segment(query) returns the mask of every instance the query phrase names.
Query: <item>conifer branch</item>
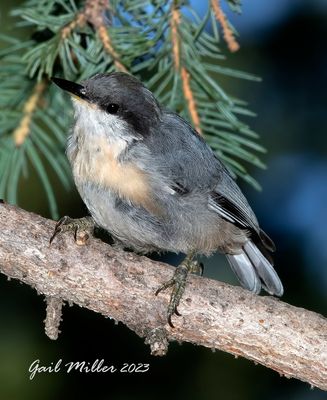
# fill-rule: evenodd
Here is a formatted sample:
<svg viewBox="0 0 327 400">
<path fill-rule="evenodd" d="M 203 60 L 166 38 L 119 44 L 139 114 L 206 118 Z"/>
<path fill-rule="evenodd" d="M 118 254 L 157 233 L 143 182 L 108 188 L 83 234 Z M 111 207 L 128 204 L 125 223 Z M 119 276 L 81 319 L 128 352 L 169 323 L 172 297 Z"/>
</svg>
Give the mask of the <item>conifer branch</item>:
<svg viewBox="0 0 327 400">
<path fill-rule="evenodd" d="M 187 103 L 188 110 L 195 128 L 198 133 L 202 135 L 202 131 L 200 125 L 200 121 L 195 100 L 194 95 L 191 88 L 190 81 L 190 75 L 185 66 L 180 67 L 181 62 L 180 39 L 178 32 L 178 27 L 181 22 L 181 17 L 179 8 L 176 5 L 174 1 L 171 10 L 171 17 L 170 21 L 171 31 L 172 48 L 174 64 L 175 70 L 179 72 L 181 77 L 184 97 L 186 99 Z"/>
<path fill-rule="evenodd" d="M 42 94 L 46 87 L 45 81 L 39 81 L 35 86 L 30 97 L 26 101 L 23 108 L 23 115 L 18 127 L 14 130 L 13 134 L 13 138 L 16 146 L 19 147 L 22 145 L 30 133 L 30 126 L 32 119 L 33 115 L 36 110 Z"/>
<path fill-rule="evenodd" d="M 101 24 L 97 29 L 99 37 L 102 43 L 105 50 L 111 57 L 117 70 L 123 72 L 128 72 L 127 68 L 123 65 L 118 54 L 115 50 L 112 44 L 112 41 L 108 32 L 107 27 L 103 24 Z"/>
<path fill-rule="evenodd" d="M 220 24 L 222 28 L 223 32 L 223 35 L 228 47 L 231 52 L 236 52 L 240 47 L 234 36 L 234 35 L 229 25 L 226 17 L 221 8 L 220 1 L 221 0 L 210 0 L 212 9 L 217 20 Z"/>
<path fill-rule="evenodd" d="M 62 29 L 61 35 L 62 39 L 66 39 L 72 32 L 76 27 L 85 25 L 88 21 L 95 29 L 102 43 L 104 49 L 110 56 L 113 60 L 116 70 L 123 72 L 128 72 L 127 68 L 122 64 L 120 57 L 117 52 L 114 48 L 106 24 L 104 20 L 106 10 L 111 10 L 110 5 L 108 0 L 86 0 L 84 8 L 81 12 L 79 12 L 74 20 Z"/>
<path fill-rule="evenodd" d="M 84 14 L 86 17 L 88 22 L 92 24 L 96 30 L 101 41 L 104 49 L 110 56 L 113 60 L 115 66 L 118 71 L 124 72 L 128 72 L 127 68 L 123 64 L 119 55 L 116 50 L 115 50 L 104 19 L 104 15 L 105 11 L 111 9 L 110 5 L 108 0 L 87 0 L 85 4 Z"/>
</svg>

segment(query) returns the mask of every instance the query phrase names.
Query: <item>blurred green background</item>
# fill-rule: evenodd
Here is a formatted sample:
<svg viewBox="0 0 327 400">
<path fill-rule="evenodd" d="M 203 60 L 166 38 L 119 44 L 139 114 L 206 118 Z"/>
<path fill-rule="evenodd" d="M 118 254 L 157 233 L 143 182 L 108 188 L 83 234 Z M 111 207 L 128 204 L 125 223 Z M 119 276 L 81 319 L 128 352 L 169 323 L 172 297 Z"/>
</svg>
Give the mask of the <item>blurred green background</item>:
<svg viewBox="0 0 327 400">
<path fill-rule="evenodd" d="M 262 84 L 225 79 L 222 83 L 233 94 L 248 101 L 258 117 L 247 122 L 261 135 L 263 145 L 269 150 L 265 158 L 268 167 L 266 171 L 251 170 L 264 189 L 260 194 L 245 184 L 241 185 L 262 225 L 277 244 L 276 268 L 285 286 L 284 301 L 322 313 L 327 314 L 327 138 L 326 98 L 327 80 L 327 2 L 323 0 L 302 1 L 282 0 L 267 2 L 256 0 L 243 0 L 243 16 L 229 16 L 240 33 L 241 51 L 228 56 L 227 65 L 254 73 L 264 78 Z M 282 378 L 277 373 L 243 359 L 235 359 L 230 355 L 186 344 L 171 343 L 167 357 L 159 358 L 149 356 L 149 348 L 127 328 L 84 309 L 65 306 L 60 338 L 53 343 L 44 335 L 45 304 L 42 297 L 28 287 L 0 276 L 0 313 L 1 317 L 0 338 L 0 399 L 52 399 L 74 397 L 108 399 L 164 399 L 168 398 L 253 400 L 260 399 L 301 399 L 310 400 L 327 399 L 327 394 L 317 389 L 311 390 L 308 384 Z M 105 359 L 105 364 L 118 366 L 127 363 L 150 363 L 150 371 L 143 374 L 95 374 L 67 373 L 39 374 L 30 382 L 28 370 L 30 363 L 37 359 L 47 366 L 61 358 L 64 362 L 85 360 L 92 362 L 97 359 Z M 20 206 L 48 217 L 46 198 L 36 179 L 32 177 L 27 181 L 21 180 L 19 196 Z M 68 193 L 58 186 L 57 191 L 61 215 L 81 216 L 87 213 L 76 192 Z M 205 275 L 237 284 L 222 255 L 217 256 L 205 261 Z M 20 2 L 2 0 L 0 8 L 0 31 L 16 35 L 8 11 Z M 205 5 L 199 1 L 192 1 L 200 14 Z M 179 258 L 171 255 L 167 260 L 177 265 Z"/>
</svg>

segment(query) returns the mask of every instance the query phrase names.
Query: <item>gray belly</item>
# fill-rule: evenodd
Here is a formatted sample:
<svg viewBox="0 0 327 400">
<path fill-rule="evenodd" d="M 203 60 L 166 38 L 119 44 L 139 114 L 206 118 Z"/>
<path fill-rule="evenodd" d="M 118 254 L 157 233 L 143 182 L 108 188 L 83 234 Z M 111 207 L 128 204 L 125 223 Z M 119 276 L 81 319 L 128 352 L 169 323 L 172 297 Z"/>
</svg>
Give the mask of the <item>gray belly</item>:
<svg viewBox="0 0 327 400">
<path fill-rule="evenodd" d="M 92 184 L 83 184 L 78 187 L 80 194 L 96 223 L 98 225 L 106 230 L 116 239 L 126 246 L 140 252 L 147 252 L 161 249 L 169 245 L 168 234 L 168 224 L 163 228 L 158 218 L 152 216 L 145 210 L 119 198 L 116 194 L 107 189 L 99 188 Z M 174 249 L 168 248 L 166 250 L 176 251 Z"/>
<path fill-rule="evenodd" d="M 190 196 L 165 198 L 162 207 L 165 211 L 165 215 L 160 218 L 152 215 L 146 210 L 120 198 L 115 194 L 106 189 L 100 188 L 92 184 L 77 185 L 80 194 L 96 223 L 101 227 L 108 231 L 111 235 L 125 246 L 139 252 L 145 253 L 152 251 L 167 251 L 187 253 L 194 250 L 207 255 L 217 250 L 231 253 L 238 250 L 246 240 L 246 234 L 234 226 L 218 217 L 216 213 L 209 210 L 206 205 L 206 197 L 194 194 Z"/>
</svg>

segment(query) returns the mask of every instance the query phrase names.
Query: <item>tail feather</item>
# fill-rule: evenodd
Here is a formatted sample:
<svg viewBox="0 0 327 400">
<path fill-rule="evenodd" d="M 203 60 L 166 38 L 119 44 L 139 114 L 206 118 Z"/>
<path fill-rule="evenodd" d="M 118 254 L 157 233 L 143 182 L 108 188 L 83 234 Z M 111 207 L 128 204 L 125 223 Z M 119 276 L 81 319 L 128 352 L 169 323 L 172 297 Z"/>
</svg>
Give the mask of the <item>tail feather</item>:
<svg viewBox="0 0 327 400">
<path fill-rule="evenodd" d="M 245 252 L 240 254 L 234 255 L 227 254 L 226 256 L 231 268 L 237 277 L 243 287 L 257 294 L 261 291 L 261 283 L 259 278 L 253 266 Z"/>
<path fill-rule="evenodd" d="M 262 288 L 272 295 L 282 296 L 283 292 L 283 286 L 273 266 L 253 242 L 250 240 L 244 245 L 242 254 L 232 255 L 228 254 L 227 258 L 232 269 L 243 287 L 253 292 L 258 294 Z"/>
<path fill-rule="evenodd" d="M 262 285 L 265 290 L 272 295 L 281 296 L 283 295 L 283 286 L 277 274 L 272 265 L 265 257 L 258 248 L 252 241 L 248 241 L 244 246 L 244 250 L 247 255 L 251 261 L 256 271 L 262 282 Z"/>
</svg>

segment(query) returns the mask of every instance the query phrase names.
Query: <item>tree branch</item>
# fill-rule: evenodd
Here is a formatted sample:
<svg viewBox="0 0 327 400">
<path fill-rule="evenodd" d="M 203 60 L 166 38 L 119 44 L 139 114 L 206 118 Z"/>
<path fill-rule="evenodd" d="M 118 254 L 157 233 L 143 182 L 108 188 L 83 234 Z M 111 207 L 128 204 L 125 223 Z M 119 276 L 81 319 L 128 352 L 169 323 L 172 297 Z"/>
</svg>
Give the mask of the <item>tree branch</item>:
<svg viewBox="0 0 327 400">
<path fill-rule="evenodd" d="M 47 329 L 52 339 L 56 337 L 61 314 L 61 298 L 120 321 L 146 340 L 151 347 L 152 354 L 162 355 L 166 353 L 169 340 L 185 341 L 242 356 L 268 367 L 288 377 L 295 377 L 327 391 L 327 320 L 316 313 L 289 305 L 269 296 L 262 297 L 254 295 L 240 288 L 196 276 L 191 276 L 179 309 L 183 317 L 174 318 L 175 330 L 166 325 L 166 315 L 169 293 L 161 294 L 155 298 L 154 293 L 160 284 L 170 278 L 173 272 L 173 267 L 127 252 L 115 249 L 97 239 L 90 239 L 87 245 L 79 246 L 74 243 L 73 235 L 67 233 L 58 237 L 50 248 L 49 240 L 54 228 L 54 222 L 7 204 L 0 204 L 0 271 L 9 277 L 18 279 L 46 295 L 50 314 L 47 318 Z"/>
</svg>

